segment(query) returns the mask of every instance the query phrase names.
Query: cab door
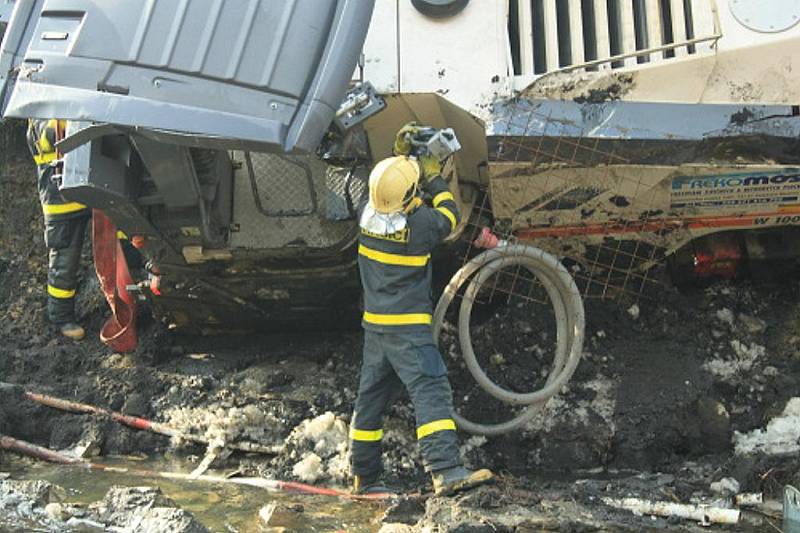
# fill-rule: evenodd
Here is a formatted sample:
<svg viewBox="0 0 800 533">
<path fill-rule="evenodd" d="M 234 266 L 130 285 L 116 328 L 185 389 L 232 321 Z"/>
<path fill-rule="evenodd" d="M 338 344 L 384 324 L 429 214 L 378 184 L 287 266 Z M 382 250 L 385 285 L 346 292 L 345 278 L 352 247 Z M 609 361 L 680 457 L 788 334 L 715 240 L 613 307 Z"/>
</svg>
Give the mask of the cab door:
<svg viewBox="0 0 800 533">
<path fill-rule="evenodd" d="M 170 142 L 213 148 L 239 148 L 287 151 L 309 151 L 315 149 L 343 98 L 363 45 L 376 0 L 16 0 L 0 51 L 0 112 L 7 117 L 60 118 L 113 125 L 119 129 L 145 130 Z"/>
</svg>

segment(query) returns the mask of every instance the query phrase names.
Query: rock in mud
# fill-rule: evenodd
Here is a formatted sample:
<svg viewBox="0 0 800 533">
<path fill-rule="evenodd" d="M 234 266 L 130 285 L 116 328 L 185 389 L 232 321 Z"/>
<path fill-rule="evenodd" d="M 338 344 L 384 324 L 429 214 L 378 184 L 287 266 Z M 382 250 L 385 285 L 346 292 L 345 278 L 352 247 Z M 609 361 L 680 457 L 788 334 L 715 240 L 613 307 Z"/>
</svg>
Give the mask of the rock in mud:
<svg viewBox="0 0 800 533">
<path fill-rule="evenodd" d="M 13 519 L 38 523 L 49 523 L 53 521 L 46 512 L 46 506 L 51 505 L 51 500 L 57 499 L 57 493 L 62 489 L 46 481 L 40 480 L 24 480 L 2 479 L 0 483 L 0 518 Z M 0 524 L 4 523 L 0 520 Z"/>
<path fill-rule="evenodd" d="M 701 437 L 705 445 L 705 449 L 713 452 L 724 451 L 730 449 L 732 434 L 730 416 L 725 406 L 719 401 L 709 398 L 703 398 L 698 400 L 697 407 L 698 424 Z"/>
<path fill-rule="evenodd" d="M 593 530 L 591 516 L 586 514 L 580 518 L 577 512 L 569 513 L 562 512 L 563 518 L 557 516 L 559 510 L 555 504 L 552 508 L 556 515 L 529 505 L 522 505 L 511 500 L 496 488 L 480 488 L 470 491 L 465 495 L 454 498 L 432 498 L 427 501 L 425 515 L 412 531 L 436 531 L 444 533 L 468 532 L 473 533 L 505 533 L 535 531 L 554 531 Z"/>
<path fill-rule="evenodd" d="M 382 522 L 386 525 L 414 525 L 421 519 L 425 512 L 425 507 L 421 501 L 416 499 L 403 499 L 396 502 L 386 509 L 382 518 Z"/>
<path fill-rule="evenodd" d="M 43 480 L 18 480 L 4 479 L 0 481 L 0 509 L 12 506 L 16 506 L 22 502 L 27 502 L 31 505 L 37 507 L 42 507 L 50 503 L 52 494 L 54 487 L 51 483 Z"/>
<path fill-rule="evenodd" d="M 767 325 L 765 321 L 761 319 L 754 316 L 748 314 L 742 313 L 737 317 L 740 323 L 748 333 L 753 334 L 757 334 L 762 333 L 766 329 Z"/>
<path fill-rule="evenodd" d="M 287 505 L 276 502 L 271 502 L 260 509 L 258 514 L 261 530 L 265 533 L 279 533 L 289 530 L 283 524 L 297 523 L 297 515 L 304 512 L 303 506 L 299 504 L 291 505 Z"/>
<path fill-rule="evenodd" d="M 132 531 L 154 533 L 204 533 L 209 531 L 188 512 L 180 508 L 170 499 L 163 494 L 160 489 L 151 487 L 117 487 L 110 488 L 102 502 L 91 506 L 96 513 L 99 521 L 110 526 L 122 528 L 126 531 Z"/>
</svg>

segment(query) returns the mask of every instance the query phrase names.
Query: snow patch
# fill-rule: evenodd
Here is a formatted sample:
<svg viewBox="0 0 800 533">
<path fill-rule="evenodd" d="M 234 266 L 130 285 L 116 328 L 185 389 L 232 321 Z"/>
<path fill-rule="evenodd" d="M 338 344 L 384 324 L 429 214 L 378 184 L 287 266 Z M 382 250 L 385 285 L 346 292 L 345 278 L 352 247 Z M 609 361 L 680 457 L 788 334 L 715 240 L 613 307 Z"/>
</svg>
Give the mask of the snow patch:
<svg viewBox="0 0 800 533">
<path fill-rule="evenodd" d="M 292 471 L 295 476 L 305 482 L 313 482 L 320 478 L 323 474 L 322 464 L 322 460 L 319 456 L 312 452 L 313 453 L 307 453 L 299 462 L 295 464 Z"/>
<path fill-rule="evenodd" d="M 757 360 L 765 356 L 766 352 L 765 347 L 755 343 L 748 345 L 738 340 L 730 340 L 730 345 L 734 353 L 734 359 L 727 359 L 717 358 L 706 363 L 702 366 L 707 371 L 725 381 L 729 382 L 740 375 L 751 370 Z"/>
<path fill-rule="evenodd" d="M 711 491 L 718 494 L 727 495 L 739 494 L 740 489 L 740 484 L 736 479 L 730 477 L 724 478 L 710 484 Z"/>
<path fill-rule="evenodd" d="M 570 420 L 574 425 L 588 425 L 590 421 L 590 410 L 600 416 L 613 432 L 615 427 L 614 422 L 614 414 L 616 406 L 616 384 L 613 380 L 604 376 L 599 377 L 583 384 L 575 383 L 573 387 L 591 390 L 595 392 L 593 399 L 589 401 L 572 399 L 570 393 L 553 396 L 538 413 L 524 426 L 526 431 L 548 433 L 552 431 L 557 431 L 559 426 Z"/>
<path fill-rule="evenodd" d="M 717 310 L 716 315 L 717 319 L 722 322 L 727 324 L 733 328 L 734 322 L 734 314 L 731 310 L 727 308 Z"/>
<path fill-rule="evenodd" d="M 283 428 L 283 423 L 270 414 L 255 405 L 248 405 L 244 407 L 226 407 L 213 404 L 207 407 L 198 408 L 186 407 L 177 407 L 165 410 L 166 425 L 173 427 L 184 433 L 200 435 L 207 439 L 211 448 L 221 448 L 227 443 L 244 440 L 262 444 L 274 444 L 279 438 L 278 432 Z M 176 447 L 187 444 L 177 437 L 172 439 L 172 445 Z"/>
<path fill-rule="evenodd" d="M 338 481 L 348 478 L 349 466 L 348 432 L 346 423 L 331 412 L 327 412 L 314 418 L 304 420 L 294 428 L 287 438 L 287 447 L 291 447 L 301 453 L 301 460 L 293 466 L 293 474 L 304 481 L 315 481 L 323 477 Z"/>
<path fill-rule="evenodd" d="M 735 432 L 733 439 L 737 455 L 749 455 L 757 453 L 763 453 L 769 455 L 779 455 L 797 453 L 800 449 L 800 398 L 796 397 L 789 400 L 782 414 L 770 420 L 765 429 L 757 429 L 747 433 Z"/>
</svg>

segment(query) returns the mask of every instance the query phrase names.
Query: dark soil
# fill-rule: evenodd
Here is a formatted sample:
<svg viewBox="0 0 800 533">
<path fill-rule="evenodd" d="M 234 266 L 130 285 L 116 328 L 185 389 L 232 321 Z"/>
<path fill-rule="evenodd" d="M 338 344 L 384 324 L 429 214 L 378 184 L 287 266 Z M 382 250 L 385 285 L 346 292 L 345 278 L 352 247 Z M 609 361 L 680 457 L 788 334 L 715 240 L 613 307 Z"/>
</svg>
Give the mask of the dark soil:
<svg viewBox="0 0 800 533">
<path fill-rule="evenodd" d="M 733 455 L 732 434 L 764 427 L 797 392 L 800 384 L 800 310 L 796 278 L 773 285 L 754 285 L 741 281 L 682 291 L 665 286 L 657 298 L 638 301 L 588 301 L 585 354 L 570 384 L 537 418 L 515 434 L 489 439 L 470 439 L 464 449 L 469 464 L 489 467 L 502 476 L 499 484 L 456 500 L 431 499 L 403 519 L 425 525 L 441 519 L 454 531 L 529 531 L 541 528 L 576 531 L 607 529 L 686 528 L 686 523 L 638 517 L 606 507 L 598 498 L 632 496 L 683 501 L 711 497 L 709 483 L 724 477 L 736 477 L 743 491 L 765 491 L 768 498 L 779 498 L 784 483 L 800 483 L 797 459 L 766 457 L 743 458 Z M 282 443 L 299 422 L 329 411 L 348 421 L 357 386 L 362 333 L 288 331 L 282 334 L 200 338 L 167 331 L 154 319 L 142 321 L 139 348 L 133 354 L 113 354 L 97 338 L 107 311 L 94 277 L 87 243 L 78 308 L 88 334 L 82 343 L 64 342 L 49 327 L 45 318 L 46 257 L 32 164 L 28 162 L 21 123 L 7 122 L 0 132 L 0 381 L 164 422 L 168 411 L 179 407 L 202 410 L 254 407 L 274 422 L 261 435 L 262 444 Z M 552 316 L 543 304 L 488 296 L 472 317 L 475 348 L 491 377 L 514 391 L 531 391 L 543 385 L 556 338 Z M 0 391 L 0 433 L 61 450 L 91 439 L 101 455 L 174 453 L 203 455 L 202 446 L 171 442 L 163 436 L 131 430 L 98 417 L 63 413 L 21 400 L 14 391 Z M 395 482 L 412 491 L 427 481 L 414 450 L 412 409 L 404 399 L 393 408 L 387 425 L 397 437 L 388 440 L 387 463 Z M 480 421 L 507 419 L 510 410 L 478 389 L 461 362 L 452 334 L 446 334 L 442 345 L 459 410 Z M 288 479 L 303 450 L 293 445 L 276 458 L 236 453 L 215 466 Z M 705 367 L 710 360 L 736 361 L 732 342 L 765 348 L 749 367 L 723 380 Z M 524 506 L 528 522 L 509 525 L 502 521 Z M 763 320 L 763 329 L 745 327 L 742 316 Z M 728 323 L 718 315 L 726 309 L 733 318 Z M 0 452 L 0 471 L 7 456 Z M 457 507 L 470 512 L 456 516 Z"/>
</svg>

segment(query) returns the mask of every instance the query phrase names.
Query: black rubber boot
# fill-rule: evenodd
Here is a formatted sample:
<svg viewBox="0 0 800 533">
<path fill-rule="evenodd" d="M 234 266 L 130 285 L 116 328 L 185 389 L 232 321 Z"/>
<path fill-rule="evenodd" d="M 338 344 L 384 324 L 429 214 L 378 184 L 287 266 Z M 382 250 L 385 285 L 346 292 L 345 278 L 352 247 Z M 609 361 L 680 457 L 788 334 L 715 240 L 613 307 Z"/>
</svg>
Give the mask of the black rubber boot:
<svg viewBox="0 0 800 533">
<path fill-rule="evenodd" d="M 482 469 L 474 471 L 457 465 L 457 467 L 449 468 L 432 472 L 432 478 L 435 495 L 447 496 L 459 491 L 467 490 L 483 484 L 491 483 L 495 477 L 489 469 Z"/>
<path fill-rule="evenodd" d="M 389 494 L 397 494 L 400 492 L 395 488 L 389 487 L 380 476 L 368 478 L 362 477 L 364 476 L 355 475 L 353 481 L 352 494 L 365 496 L 366 495 Z"/>
<path fill-rule="evenodd" d="M 83 339 L 85 335 L 85 331 L 83 327 L 77 324 L 72 322 L 68 322 L 59 326 L 60 332 L 63 336 L 75 341 L 78 341 Z"/>
</svg>

